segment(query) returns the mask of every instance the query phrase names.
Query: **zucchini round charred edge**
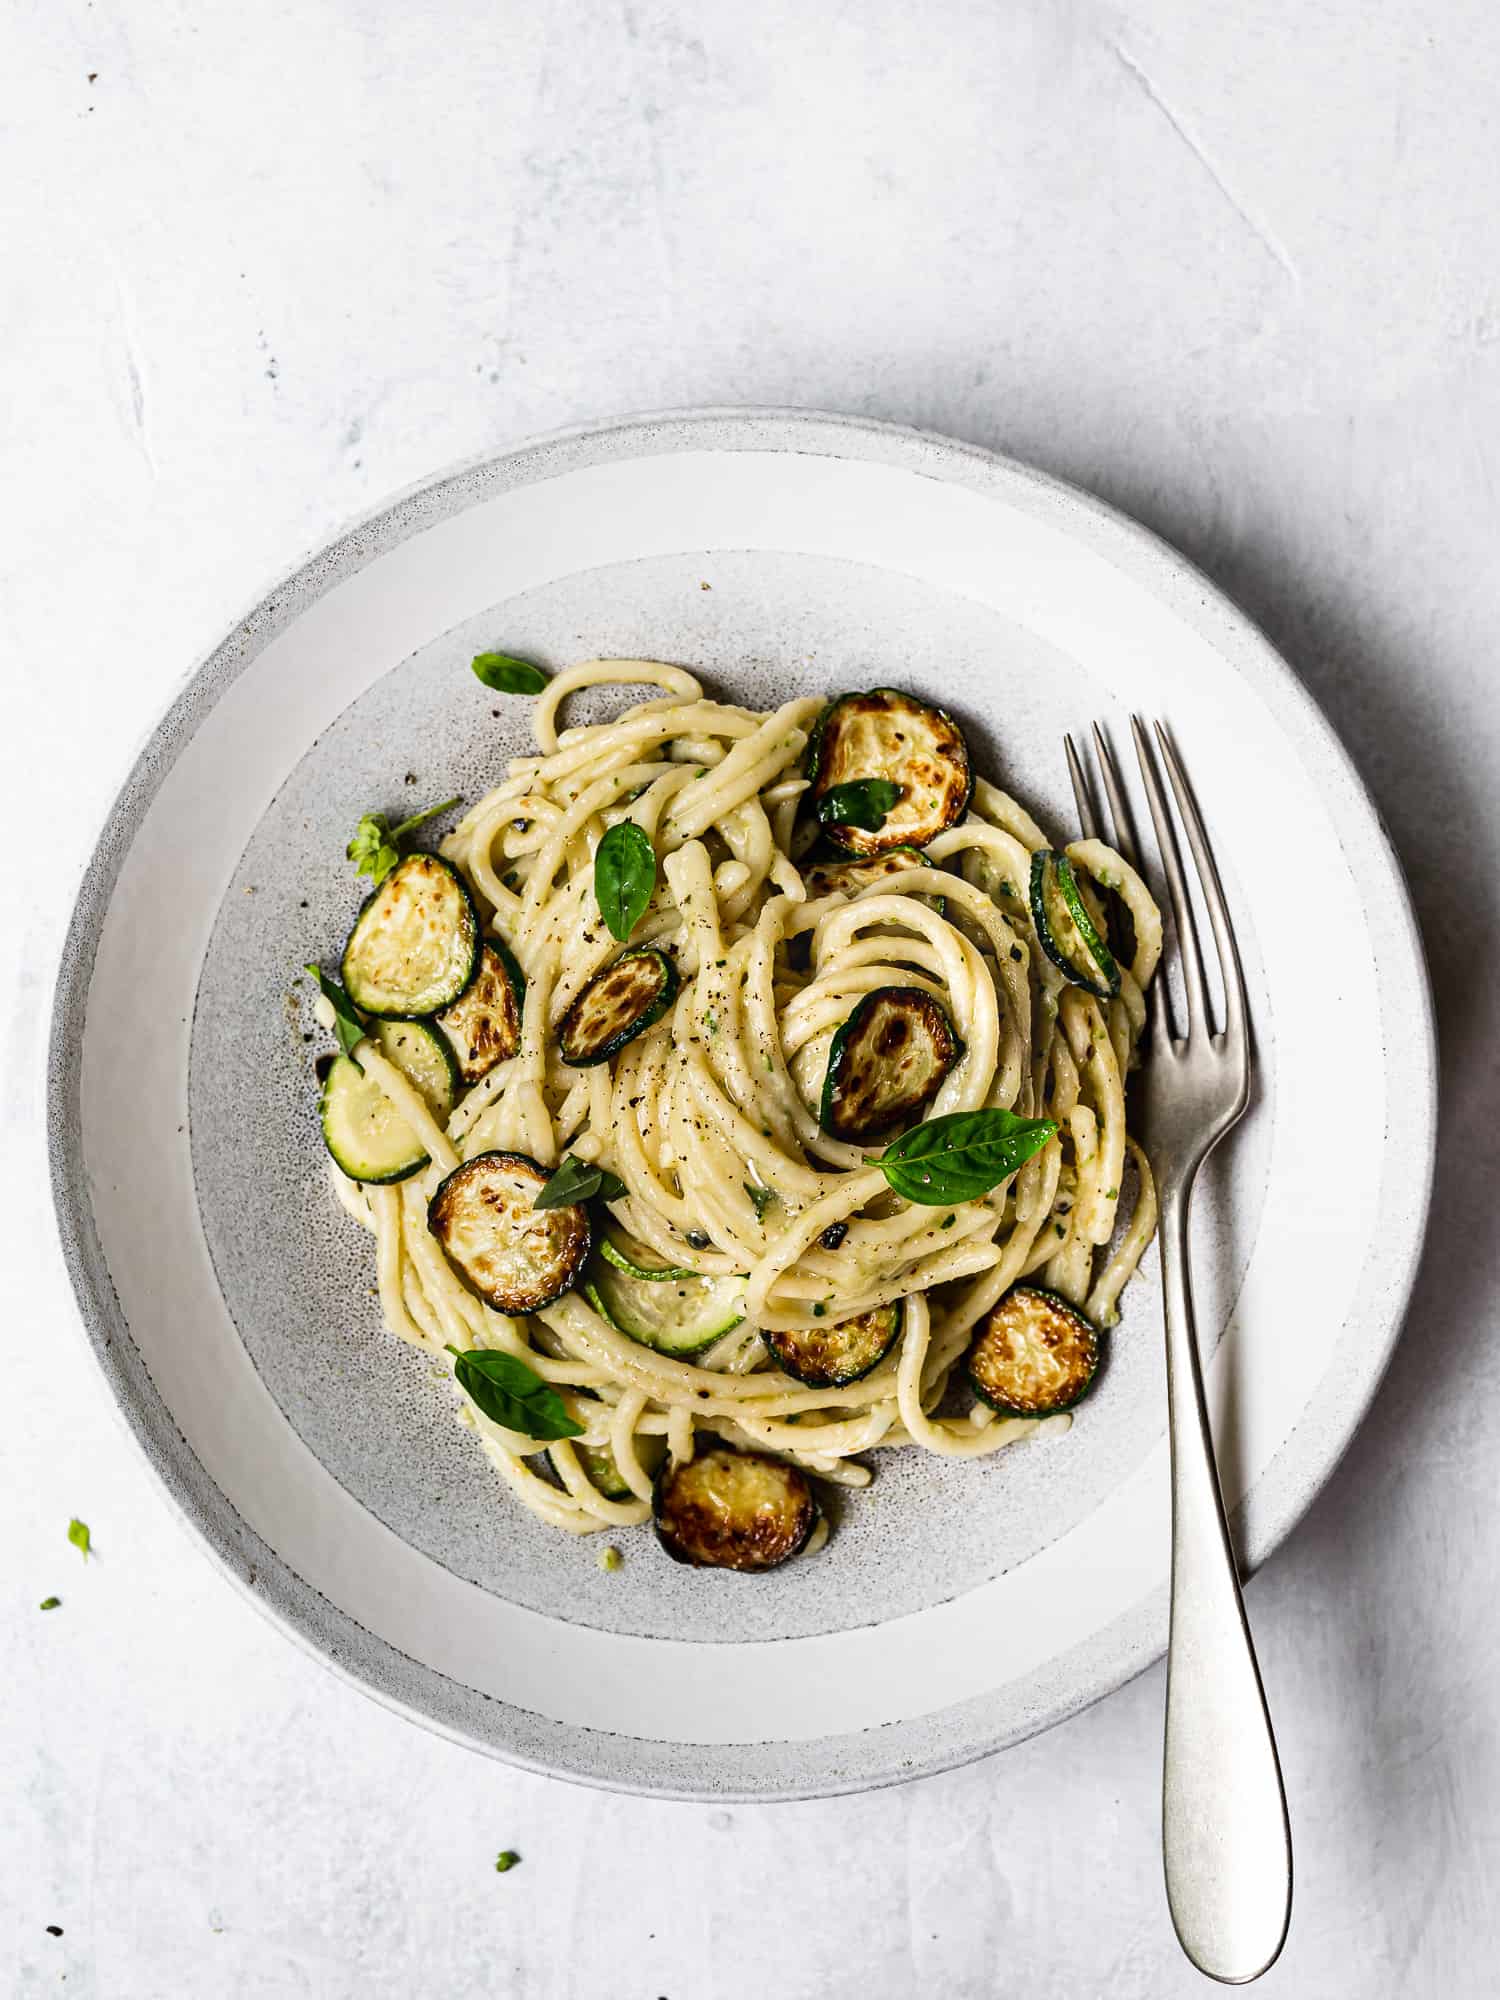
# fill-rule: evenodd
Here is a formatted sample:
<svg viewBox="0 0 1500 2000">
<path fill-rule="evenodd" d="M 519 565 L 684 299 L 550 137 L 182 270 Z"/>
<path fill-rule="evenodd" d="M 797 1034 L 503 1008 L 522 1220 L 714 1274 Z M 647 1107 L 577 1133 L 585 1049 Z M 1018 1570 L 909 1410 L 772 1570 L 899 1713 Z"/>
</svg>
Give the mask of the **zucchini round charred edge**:
<svg viewBox="0 0 1500 2000">
<path fill-rule="evenodd" d="M 1100 1358 L 1101 1336 L 1091 1322 L 1064 1298 L 1044 1288 L 1021 1285 L 1013 1287 L 986 1315 L 966 1358 L 966 1377 L 977 1396 L 1005 1416 L 1036 1417 L 1066 1411 L 1081 1401 L 1091 1387 Z"/>
<path fill-rule="evenodd" d="M 881 987 L 863 996 L 831 1041 L 818 1118 L 824 1130 L 839 1139 L 859 1144 L 916 1122 L 964 1051 L 944 1008 L 933 997 L 913 987 Z"/>
<path fill-rule="evenodd" d="M 590 1251 L 592 1232 L 587 1204 L 580 1203 L 544 1210 L 534 1208 L 535 1196 L 550 1177 L 548 1170 L 524 1154 L 491 1150 L 465 1161 L 442 1181 L 428 1205 L 428 1226 L 458 1277 L 477 1296 L 505 1315 L 535 1312 L 559 1299 L 576 1284 Z"/>
<path fill-rule="evenodd" d="M 405 1120 L 377 1084 L 346 1054 L 331 1063 L 320 1096 L 319 1111 L 324 1140 L 337 1165 L 350 1178 L 366 1184 L 388 1184 L 405 1179 L 425 1165 L 429 1157 Z M 414 1085 L 439 1121 L 446 1121 L 455 1100 L 457 1079 L 451 1055 L 441 1038 L 421 1021 L 372 1022 L 368 1033 L 378 1048 Z"/>
<path fill-rule="evenodd" d="M 480 967 L 482 935 L 479 918 L 467 887 L 455 869 L 438 855 L 419 851 L 397 865 L 364 904 L 345 944 L 341 977 L 351 1000 L 365 1013 L 382 1018 L 426 1016 L 448 1007 L 466 991 Z"/>
<path fill-rule="evenodd" d="M 471 985 L 455 1003 L 437 1016 L 437 1023 L 452 1048 L 462 1083 L 474 1085 L 499 1063 L 517 1054 L 520 1044 L 526 978 L 507 946 L 499 940 L 486 940 L 481 947 L 479 969 Z"/>
<path fill-rule="evenodd" d="M 676 997 L 679 982 L 676 969 L 664 953 L 649 946 L 624 952 L 587 983 L 564 1016 L 557 1032 L 562 1060 L 574 1067 L 592 1067 L 608 1060 L 661 1018 Z"/>
<path fill-rule="evenodd" d="M 935 864 L 915 846 L 897 846 L 865 859 L 844 858 L 812 862 L 803 870 L 803 882 L 809 902 L 834 893 L 853 898 L 868 889 L 877 889 L 883 880 L 917 866 L 931 869 Z M 945 911 L 945 898 L 939 896 L 926 898 L 941 916 Z"/>
<path fill-rule="evenodd" d="M 800 1552 L 813 1532 L 819 1513 L 809 1480 L 798 1468 L 769 1456 L 714 1447 L 681 1464 L 668 1459 L 655 1481 L 653 1514 L 658 1538 L 669 1555 L 679 1563 L 754 1573 L 771 1570 Z"/>
<path fill-rule="evenodd" d="M 971 798 L 973 775 L 967 744 L 957 724 L 945 712 L 896 689 L 881 688 L 839 696 L 823 713 L 808 744 L 809 802 L 814 810 L 833 787 L 861 779 L 884 779 L 898 784 L 901 795 L 875 832 L 845 824 L 827 824 L 824 831 L 833 844 L 855 855 L 872 856 L 904 846 L 921 847 L 963 818 Z"/>
<path fill-rule="evenodd" d="M 762 1340 L 780 1369 L 811 1388 L 843 1387 L 870 1373 L 888 1353 L 900 1335 L 903 1319 L 903 1302 L 899 1300 L 874 1311 L 851 1318 L 792 1331 L 762 1330 Z"/>
<path fill-rule="evenodd" d="M 1066 853 L 1041 848 L 1031 857 L 1030 902 L 1033 925 L 1044 953 L 1071 983 L 1099 999 L 1113 998 L 1120 990 L 1120 973 L 1116 961 L 1093 922 L 1081 894 L 1073 866 Z"/>
<path fill-rule="evenodd" d="M 704 1351 L 740 1323 L 743 1317 L 746 1277 L 703 1278 L 690 1273 L 675 1281 L 664 1281 L 663 1274 L 633 1275 L 601 1256 L 591 1261 L 584 1292 L 593 1308 L 616 1329 L 638 1343 L 666 1355 L 686 1358 Z"/>
</svg>

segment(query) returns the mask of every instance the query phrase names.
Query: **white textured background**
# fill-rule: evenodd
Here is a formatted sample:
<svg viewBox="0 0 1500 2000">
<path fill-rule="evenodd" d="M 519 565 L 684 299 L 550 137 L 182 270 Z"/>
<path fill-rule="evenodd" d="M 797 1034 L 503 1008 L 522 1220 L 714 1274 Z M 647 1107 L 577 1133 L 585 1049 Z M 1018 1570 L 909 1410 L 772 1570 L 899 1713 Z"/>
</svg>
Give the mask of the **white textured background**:
<svg viewBox="0 0 1500 2000">
<path fill-rule="evenodd" d="M 1500 21 L 1488 0 L 1246 0 L 1231 9 L 1166 0 L 863 0 L 660 5 L 659 0 L 14 0 L 0 11 L 0 729 L 10 864 L 0 875 L 3 1424 L 0 1991 L 105 2000 L 466 2000 L 834 2000 L 927 1995 L 1168 2000 L 1200 1986 L 1176 1955 L 1160 1890 L 1155 1811 L 1162 1681 L 1156 1672 L 1065 1728 L 971 1771 L 857 1801 L 732 1811 L 635 1803 L 512 1774 L 387 1716 L 295 1652 L 232 1593 L 175 1525 L 114 1420 L 79 1332 L 53 1240 L 40 1150 L 40 1054 L 52 967 L 85 851 L 137 742 L 186 671 L 273 577 L 394 488 L 543 428 L 650 406 L 745 401 L 814 405 L 917 422 L 1017 453 L 1115 500 L 1186 549 L 1264 623 L 1328 709 L 1374 787 L 1412 876 L 1440 991 L 1446 1130 L 1431 1243 L 1404 1342 L 1373 1416 L 1312 1516 L 1249 1593 L 1285 1757 L 1299 1859 L 1292 1939 L 1267 1994 L 1370 2000 L 1492 1995 L 1500 1977 L 1495 1204 L 1499 707 Z M 91 1521 L 102 1558 L 85 1571 L 62 1537 L 70 1513 Z M 526 1860 L 502 1880 L 490 1862 L 508 1844 Z"/>
</svg>

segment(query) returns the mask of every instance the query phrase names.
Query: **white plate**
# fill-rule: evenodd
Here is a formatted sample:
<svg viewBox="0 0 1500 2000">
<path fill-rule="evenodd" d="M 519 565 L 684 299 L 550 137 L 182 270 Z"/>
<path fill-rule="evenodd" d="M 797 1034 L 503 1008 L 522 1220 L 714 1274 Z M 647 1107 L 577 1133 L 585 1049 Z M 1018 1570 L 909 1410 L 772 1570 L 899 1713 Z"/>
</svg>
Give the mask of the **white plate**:
<svg viewBox="0 0 1500 2000">
<path fill-rule="evenodd" d="M 678 1570 L 638 1531 L 618 1574 L 513 1508 L 459 1432 L 422 1361 L 377 1330 L 365 1243 L 330 1211 L 311 1108 L 311 1046 L 285 995 L 304 958 L 334 955 L 356 896 L 341 844 L 361 811 L 479 788 L 526 739 L 527 704 L 488 698 L 466 669 L 472 651 L 496 646 L 551 660 L 638 652 L 684 661 L 748 700 L 886 681 L 942 697 L 970 727 L 979 761 L 1059 828 L 1068 824 L 1061 732 L 1140 711 L 1169 718 L 1197 783 L 1245 934 L 1262 1078 L 1257 1104 L 1204 1190 L 1195 1242 L 1224 1477 L 1247 1560 L 1258 1563 L 1299 1518 L 1345 1447 L 1389 1358 L 1421 1241 L 1435 1128 L 1433 1031 L 1420 947 L 1396 864 L 1362 787 L 1312 703 L 1263 639 L 1180 557 L 1096 502 L 1007 461 L 907 430 L 804 414 L 714 412 L 636 421 L 540 442 L 418 490 L 351 532 L 277 589 L 199 669 L 152 738 L 111 814 L 81 893 L 58 987 L 51 1058 L 51 1151 L 61 1232 L 91 1340 L 124 1413 L 185 1515 L 260 1604 L 358 1686 L 464 1742 L 568 1777 L 675 1794 L 804 1795 L 873 1784 L 962 1762 L 1059 1720 L 1140 1670 L 1164 1645 L 1168 1528 L 1155 1268 L 1130 1289 L 1106 1373 L 1071 1434 L 961 1467 L 900 1455 L 849 1507 L 825 1553 L 760 1580 Z"/>
</svg>

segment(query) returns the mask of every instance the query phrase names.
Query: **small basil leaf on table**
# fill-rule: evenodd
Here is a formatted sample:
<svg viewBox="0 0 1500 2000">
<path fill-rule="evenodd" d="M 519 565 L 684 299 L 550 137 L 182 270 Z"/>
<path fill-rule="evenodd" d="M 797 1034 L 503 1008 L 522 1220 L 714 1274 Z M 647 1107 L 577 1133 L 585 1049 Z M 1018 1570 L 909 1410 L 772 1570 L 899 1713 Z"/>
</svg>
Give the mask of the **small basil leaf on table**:
<svg viewBox="0 0 1500 2000">
<path fill-rule="evenodd" d="M 448 1351 L 455 1355 L 455 1375 L 460 1387 L 486 1416 L 502 1427 L 535 1439 L 550 1440 L 582 1435 L 583 1427 L 573 1420 L 560 1396 L 520 1359 L 498 1350 L 458 1350 L 450 1346 Z"/>
<path fill-rule="evenodd" d="M 365 1026 L 342 985 L 326 976 L 317 965 L 309 963 L 304 968 L 314 979 L 324 997 L 329 1001 L 335 1015 L 334 1032 L 342 1052 L 352 1058 L 352 1051 L 365 1034 Z"/>
<path fill-rule="evenodd" d="M 484 685 L 498 692 L 525 695 L 538 695 L 546 689 L 549 676 L 531 662 L 498 652 L 487 652 L 474 656 L 471 669 Z"/>
<path fill-rule="evenodd" d="M 597 1196 L 607 1201 L 618 1200 L 627 1192 L 623 1181 L 607 1169 L 569 1154 L 539 1190 L 533 1202 L 534 1209 L 543 1210 L 573 1205 Z"/>
<path fill-rule="evenodd" d="M 612 935 L 622 943 L 627 940 L 646 910 L 656 883 L 657 863 L 651 840 L 640 826 L 631 821 L 622 821 L 606 831 L 595 853 L 594 884 L 597 904 Z"/>
<path fill-rule="evenodd" d="M 79 1550 L 86 1562 L 91 1552 L 91 1533 L 87 1524 L 76 1518 L 72 1518 L 67 1531 L 67 1539 L 70 1544 Z"/>
<path fill-rule="evenodd" d="M 873 1164 L 879 1165 L 893 1191 L 914 1204 L 945 1206 L 980 1199 L 1016 1172 L 1056 1134 L 1057 1126 L 1051 1119 L 1026 1119 L 999 1108 L 949 1114 L 917 1125 L 893 1143 Z"/>
<path fill-rule="evenodd" d="M 816 809 L 818 820 L 824 824 L 848 824 L 866 831 L 878 831 L 901 796 L 901 787 L 892 781 L 881 779 L 860 779 L 833 786 L 818 801 Z"/>
</svg>

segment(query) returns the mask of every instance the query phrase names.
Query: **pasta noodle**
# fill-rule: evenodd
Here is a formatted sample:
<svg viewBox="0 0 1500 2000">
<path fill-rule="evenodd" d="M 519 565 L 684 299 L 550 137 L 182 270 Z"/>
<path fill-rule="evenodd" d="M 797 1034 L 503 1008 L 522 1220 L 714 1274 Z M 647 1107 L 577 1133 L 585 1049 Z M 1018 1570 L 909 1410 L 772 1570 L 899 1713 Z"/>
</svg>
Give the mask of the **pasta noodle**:
<svg viewBox="0 0 1500 2000">
<path fill-rule="evenodd" d="M 873 1453 L 911 1448 L 947 1457 L 983 1457 L 1061 1418 L 1019 1419 L 953 1397 L 955 1371 L 984 1315 L 1028 1274 L 1106 1325 L 1156 1226 L 1150 1166 L 1126 1127 L 1125 1082 L 1145 1026 L 1142 993 L 1160 955 L 1161 921 L 1144 883 L 1110 847 L 1090 838 L 1065 849 L 1096 918 L 1101 888 L 1117 893 L 1133 921 L 1134 951 L 1109 999 L 1071 983 L 1040 947 L 1026 896 L 1032 854 L 1049 844 L 1033 818 L 987 780 L 975 782 L 967 815 L 855 893 L 810 895 L 804 752 L 824 704 L 808 696 L 765 713 L 710 698 L 689 671 L 642 660 L 596 660 L 556 675 L 535 704 L 536 755 L 519 758 L 441 845 L 526 976 L 519 1046 L 460 1098 L 444 1126 L 372 1040 L 358 1044 L 360 1064 L 420 1140 L 429 1164 L 399 1186 L 361 1185 L 333 1170 L 337 1199 L 375 1237 L 378 1293 L 387 1328 L 451 1367 L 449 1347 L 502 1350 L 560 1390 L 583 1435 L 547 1446 L 495 1424 L 464 1397 L 460 1414 L 517 1500 L 553 1527 L 584 1535 L 648 1518 L 656 1454 L 690 1460 L 698 1433 L 787 1459 L 820 1479 L 866 1485 Z M 606 1168 L 624 1184 L 608 1218 L 642 1254 L 706 1279 L 745 1278 L 744 1323 L 696 1359 L 660 1352 L 625 1335 L 578 1289 L 526 1316 L 505 1316 L 464 1287 L 427 1226 L 427 1202 L 453 1167 L 495 1148 L 555 1167 L 564 1153 Z M 828 1130 L 818 1099 L 835 1035 L 862 998 L 898 986 L 938 1003 L 963 1039 L 927 1115 L 1003 1110 L 1056 1121 L 1057 1135 L 990 1194 L 945 1208 L 901 1200 L 865 1146 Z M 628 820 L 649 836 L 660 864 L 656 892 L 630 941 L 667 952 L 681 980 L 672 1006 L 606 1062 L 574 1069 L 559 1054 L 558 1026 L 587 984 L 620 953 L 595 901 L 594 857 L 605 830 Z M 779 1370 L 763 1335 L 803 1334 L 902 1302 L 900 1338 L 868 1373 L 833 1387 L 808 1386 Z M 646 694 L 612 722 L 564 727 L 569 697 L 611 683 Z M 610 1498 L 589 1472 L 591 1451 L 607 1453 L 620 1477 Z"/>
</svg>

